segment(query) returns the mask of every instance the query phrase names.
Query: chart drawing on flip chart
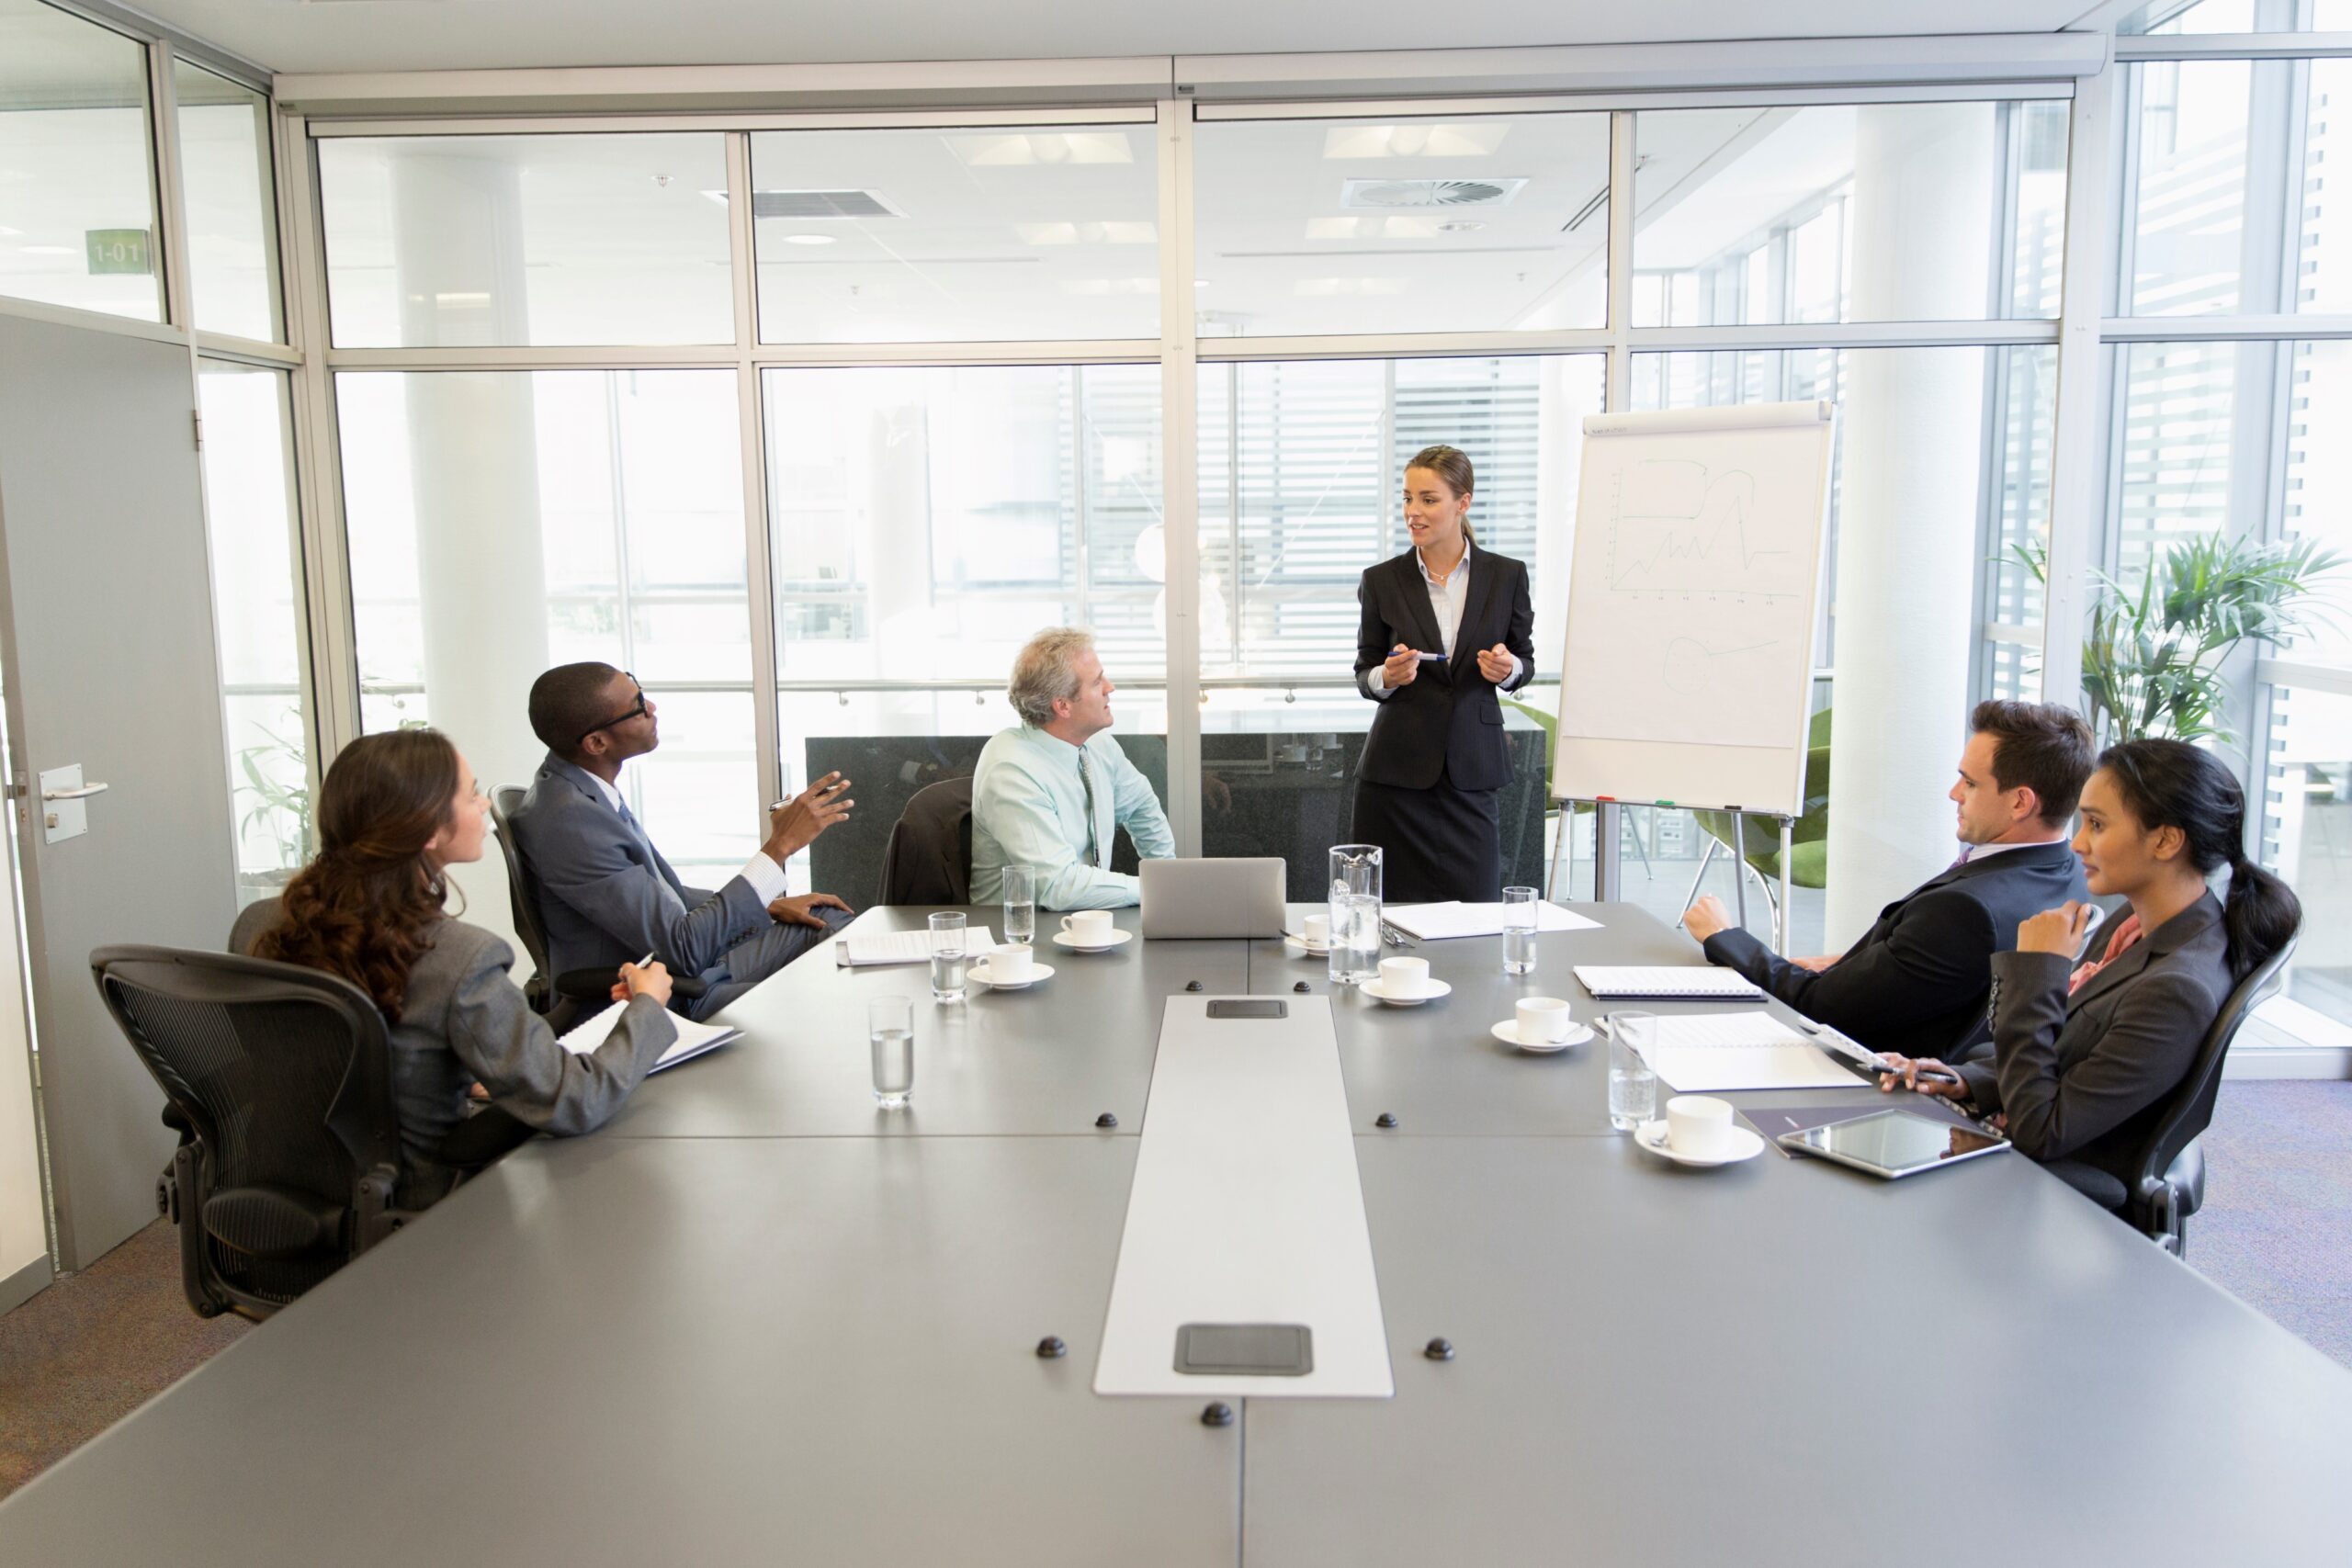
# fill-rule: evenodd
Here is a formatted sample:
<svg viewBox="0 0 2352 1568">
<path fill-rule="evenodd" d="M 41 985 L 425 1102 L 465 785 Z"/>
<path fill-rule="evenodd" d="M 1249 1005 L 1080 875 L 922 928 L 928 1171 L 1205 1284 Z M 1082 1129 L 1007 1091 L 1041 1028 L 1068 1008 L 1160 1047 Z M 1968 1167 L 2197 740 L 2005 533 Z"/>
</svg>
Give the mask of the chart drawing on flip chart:
<svg viewBox="0 0 2352 1568">
<path fill-rule="evenodd" d="M 1789 794 L 1780 773 L 1801 773 L 1832 422 L 1827 404 L 1808 403 L 1603 416 L 1588 421 L 1569 585 L 1559 752 L 1581 784 L 1555 784 L 1559 794 L 1676 798 L 1672 785 L 1690 786 L 1706 804 L 1756 804 Z"/>
</svg>

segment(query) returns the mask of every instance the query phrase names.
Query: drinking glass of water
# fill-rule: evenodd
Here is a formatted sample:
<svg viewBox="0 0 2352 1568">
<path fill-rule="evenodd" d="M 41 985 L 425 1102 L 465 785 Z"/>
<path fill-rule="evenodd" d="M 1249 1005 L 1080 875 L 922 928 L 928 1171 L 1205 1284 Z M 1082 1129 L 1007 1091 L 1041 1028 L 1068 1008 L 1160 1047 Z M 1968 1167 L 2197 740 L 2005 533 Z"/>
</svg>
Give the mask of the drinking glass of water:
<svg viewBox="0 0 2352 1568">
<path fill-rule="evenodd" d="M 1384 854 L 1380 845 L 1353 844 L 1334 846 L 1329 851 L 1329 869 L 1328 905 L 1331 931 L 1327 976 L 1334 985 L 1357 985 L 1376 976 L 1380 959 Z"/>
<path fill-rule="evenodd" d="M 1536 969 L 1538 916 L 1537 889 L 1530 886 L 1508 886 L 1502 889 L 1503 953 L 1502 971 L 1509 975 L 1528 975 Z"/>
<path fill-rule="evenodd" d="M 877 1103 L 882 1109 L 900 1109 L 910 1102 L 913 1075 L 912 1046 L 912 1004 L 910 998 L 893 995 L 871 999 L 867 1009 L 872 1062 L 872 1081 Z"/>
<path fill-rule="evenodd" d="M 934 913 L 928 918 L 931 944 L 931 975 L 933 1000 L 942 1003 L 962 1002 L 966 999 L 967 957 L 967 917 L 962 911 Z"/>
<path fill-rule="evenodd" d="M 1035 873 L 1031 867 L 1008 865 L 1003 871 L 1003 893 L 1002 914 L 1005 943 L 1024 945 L 1033 944 L 1035 926 Z"/>
<path fill-rule="evenodd" d="M 1631 1132 L 1656 1116 L 1657 1081 L 1648 1055 L 1657 1038 L 1657 1015 L 1635 1011 L 1615 1011 L 1607 1015 L 1606 1021 L 1610 1041 L 1609 1081 L 1609 1113 L 1612 1129 Z"/>
</svg>

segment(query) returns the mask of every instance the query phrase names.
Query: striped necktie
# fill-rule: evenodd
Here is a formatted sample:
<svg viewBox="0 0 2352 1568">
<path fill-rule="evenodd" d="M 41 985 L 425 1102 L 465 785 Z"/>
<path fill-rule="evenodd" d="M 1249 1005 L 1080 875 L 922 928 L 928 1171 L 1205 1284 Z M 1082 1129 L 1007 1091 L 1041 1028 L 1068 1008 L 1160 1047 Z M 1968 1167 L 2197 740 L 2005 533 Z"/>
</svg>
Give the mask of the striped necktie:
<svg viewBox="0 0 2352 1568">
<path fill-rule="evenodd" d="M 1090 867 L 1100 867 L 1100 857 L 1095 799 L 1091 783 L 1087 753 L 1081 746 L 1079 752 L 1078 763 L 1083 795 L 1087 829 L 1086 860 Z"/>
</svg>

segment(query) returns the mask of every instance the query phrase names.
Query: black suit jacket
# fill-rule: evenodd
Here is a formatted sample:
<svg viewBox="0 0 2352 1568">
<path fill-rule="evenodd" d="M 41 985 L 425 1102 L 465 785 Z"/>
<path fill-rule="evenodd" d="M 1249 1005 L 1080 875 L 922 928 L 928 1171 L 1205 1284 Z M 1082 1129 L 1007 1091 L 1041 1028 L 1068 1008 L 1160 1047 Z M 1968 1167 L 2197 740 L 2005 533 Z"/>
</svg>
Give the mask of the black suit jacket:
<svg viewBox="0 0 2352 1568">
<path fill-rule="evenodd" d="M 1497 690 L 1478 671 L 1476 651 L 1501 644 L 1521 660 L 1521 673 L 1502 690 L 1522 687 L 1534 674 L 1532 604 L 1526 568 L 1521 561 L 1471 546 L 1468 596 L 1452 659 L 1423 664 L 1413 682 L 1375 697 L 1366 679 L 1401 644 L 1421 651 L 1442 652 L 1443 641 L 1414 549 L 1365 570 L 1359 582 L 1361 615 L 1355 671 L 1360 694 L 1380 704 L 1363 749 L 1357 776 L 1372 783 L 1416 789 L 1432 786 L 1445 769 L 1454 787 L 1474 791 L 1498 788 L 1511 778 Z"/>
<path fill-rule="evenodd" d="M 1829 969 L 1815 975 L 1774 953 L 1745 930 L 1728 929 L 1703 943 L 1709 961 L 1735 969 L 1792 1008 L 1875 1050 L 1950 1059 L 1985 1036 L 1984 1011 L 1994 954 L 2014 950 L 2018 924 L 2035 913 L 2089 897 L 2071 845 L 2063 841 L 2001 852 L 1946 871 L 1885 908 L 1871 930 Z"/>
<path fill-rule="evenodd" d="M 2129 1191 L 2138 1174 L 2132 1168 L 2160 1106 L 2183 1081 L 2233 986 L 2222 905 L 2211 893 L 2148 934 L 2069 995 L 2066 987 L 2075 961 L 2062 955 L 2009 952 L 1993 960 L 1993 1059 L 1961 1066 L 1960 1074 L 1980 1109 L 2007 1113 L 2008 1135 L 2020 1151 L 2042 1161 L 2070 1158 L 2115 1176 Z"/>
</svg>

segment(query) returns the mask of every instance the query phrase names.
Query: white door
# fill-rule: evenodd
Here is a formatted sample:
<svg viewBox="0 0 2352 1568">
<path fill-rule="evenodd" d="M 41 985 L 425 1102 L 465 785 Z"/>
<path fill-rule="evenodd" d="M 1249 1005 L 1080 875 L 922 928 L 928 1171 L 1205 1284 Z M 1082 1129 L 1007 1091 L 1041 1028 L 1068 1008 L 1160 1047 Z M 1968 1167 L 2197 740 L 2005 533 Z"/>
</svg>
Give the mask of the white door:
<svg viewBox="0 0 2352 1568">
<path fill-rule="evenodd" d="M 25 319 L 0 316 L 0 657 L 10 677 L 6 703 L 40 1081 L 61 1268 L 81 1269 L 155 1217 L 154 1184 L 175 1140 L 159 1121 L 164 1098 L 104 1010 L 88 967 L 91 949 L 124 942 L 220 950 L 234 908 L 227 779 L 189 357 L 185 346 Z M 45 817 L 66 804 L 41 801 L 40 775 L 78 765 L 85 783 L 108 786 L 83 803 L 87 831 L 50 842 Z"/>
</svg>

